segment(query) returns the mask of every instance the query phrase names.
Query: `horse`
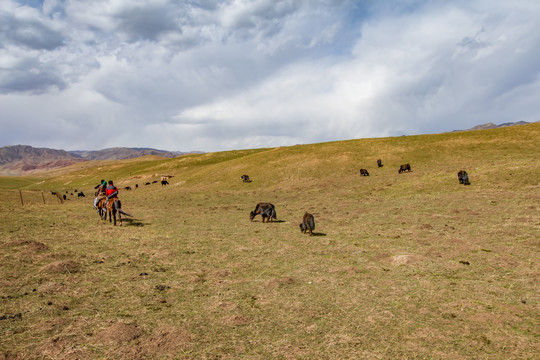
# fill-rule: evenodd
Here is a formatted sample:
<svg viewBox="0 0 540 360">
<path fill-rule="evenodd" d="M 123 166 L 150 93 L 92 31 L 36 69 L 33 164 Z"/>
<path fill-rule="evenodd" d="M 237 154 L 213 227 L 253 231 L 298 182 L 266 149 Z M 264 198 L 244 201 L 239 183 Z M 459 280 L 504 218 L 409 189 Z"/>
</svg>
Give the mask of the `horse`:
<svg viewBox="0 0 540 360">
<path fill-rule="evenodd" d="M 121 214 L 132 217 L 131 216 L 131 215 L 125 212 L 121 209 L 121 201 L 117 198 L 112 198 L 107 200 L 106 205 L 107 213 L 109 217 L 109 222 L 112 222 L 113 218 L 114 220 L 114 226 L 116 226 L 116 217 L 118 213 L 118 218 L 120 226 L 122 226 L 122 221 Z"/>
</svg>

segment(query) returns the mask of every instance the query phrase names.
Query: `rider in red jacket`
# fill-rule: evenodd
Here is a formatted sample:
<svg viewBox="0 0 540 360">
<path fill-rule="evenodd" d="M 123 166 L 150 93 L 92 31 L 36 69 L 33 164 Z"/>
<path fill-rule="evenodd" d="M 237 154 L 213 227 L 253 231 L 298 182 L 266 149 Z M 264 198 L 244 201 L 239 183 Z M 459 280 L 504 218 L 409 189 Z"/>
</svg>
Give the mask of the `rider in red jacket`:
<svg viewBox="0 0 540 360">
<path fill-rule="evenodd" d="M 118 188 L 115 186 L 114 185 L 112 180 L 109 180 L 108 185 L 106 189 L 106 193 L 107 199 L 116 198 L 118 198 Z"/>
</svg>

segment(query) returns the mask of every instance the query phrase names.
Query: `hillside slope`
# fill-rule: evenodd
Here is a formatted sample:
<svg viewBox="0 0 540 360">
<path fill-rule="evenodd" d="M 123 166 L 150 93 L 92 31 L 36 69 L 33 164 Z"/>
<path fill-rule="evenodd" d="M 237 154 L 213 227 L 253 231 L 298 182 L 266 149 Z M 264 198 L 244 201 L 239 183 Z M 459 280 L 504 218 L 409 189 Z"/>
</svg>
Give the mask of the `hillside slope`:
<svg viewBox="0 0 540 360">
<path fill-rule="evenodd" d="M 521 126 L 447 134 L 358 140 L 276 148 L 189 155 L 171 159 L 148 158 L 93 163 L 90 169 L 77 164 L 42 178 L 0 178 L 0 189 L 23 189 L 19 191 L 1 190 L 0 207 L 4 217 L 0 225 L 1 300 L 6 335 L 0 343 L 0 357 L 73 359 L 132 358 L 370 359 L 434 358 L 441 359 L 534 359 L 538 355 L 540 199 L 540 123 Z M 92 206 L 92 196 L 81 198 L 69 195 L 76 189 L 90 194 L 100 178 L 113 179 L 120 188 L 121 207 L 134 217 L 124 219 L 122 228 L 100 220 Z M 273 202 L 278 216 L 274 223 L 262 223 L 259 215 L 251 222 L 248 215 L 258 202 Z M 306 211 L 314 215 L 316 226 L 313 238 L 300 232 L 299 224 Z M 468 170 L 471 186 L 460 185 L 456 176 L 459 169 Z M 151 183 L 165 174 L 174 175 L 167 186 Z M 68 195 L 62 205 L 47 189 Z M 409 163 L 413 171 L 398 174 L 399 164 Z M 244 184 L 239 176 L 248 173 L 254 182 Z M 371 176 L 360 176 L 359 168 L 367 168 Z M 379 157 L 385 166 L 375 166 Z"/>
</svg>

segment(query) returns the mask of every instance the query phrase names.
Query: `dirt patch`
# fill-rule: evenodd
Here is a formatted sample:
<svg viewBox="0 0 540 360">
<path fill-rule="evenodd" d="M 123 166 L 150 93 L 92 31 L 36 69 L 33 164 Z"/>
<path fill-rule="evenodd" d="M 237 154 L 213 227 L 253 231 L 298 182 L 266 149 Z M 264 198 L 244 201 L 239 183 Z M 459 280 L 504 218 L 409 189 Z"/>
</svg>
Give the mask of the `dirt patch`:
<svg viewBox="0 0 540 360">
<path fill-rule="evenodd" d="M 42 252 L 47 250 L 48 246 L 40 242 L 32 240 L 19 240 L 21 241 L 16 241 L 7 243 L 2 246 L 3 247 L 25 247 L 30 252 Z"/>
<path fill-rule="evenodd" d="M 251 323 L 251 321 L 248 317 L 244 316 L 241 316 L 235 315 L 233 316 L 228 316 L 223 318 L 222 320 L 223 324 L 231 326 L 243 326 L 247 325 Z"/>
<path fill-rule="evenodd" d="M 285 277 L 281 278 L 277 278 L 269 280 L 266 283 L 267 286 L 273 288 L 277 288 L 285 286 L 293 285 L 297 283 L 293 278 L 289 277 Z"/>
<path fill-rule="evenodd" d="M 404 265 L 416 262 L 419 260 L 418 256 L 410 254 L 404 254 L 402 255 L 398 255 L 391 257 L 391 262 L 392 264 L 397 266 Z"/>
<path fill-rule="evenodd" d="M 175 354 L 182 350 L 187 350 L 193 341 L 193 336 L 187 329 L 166 325 L 158 328 L 151 337 L 141 342 L 140 347 L 140 352 L 143 354 L 158 356 L 170 356 Z"/>
<path fill-rule="evenodd" d="M 110 325 L 96 334 L 96 338 L 103 343 L 124 343 L 132 341 L 140 337 L 143 333 L 141 329 L 135 324 L 128 324 L 121 322 L 117 322 Z"/>
<path fill-rule="evenodd" d="M 59 337 L 54 337 L 46 342 L 41 349 L 41 354 L 44 358 L 65 359 L 87 359 L 91 357 L 88 351 L 79 346 L 75 338 L 71 336 L 57 336 Z"/>
<path fill-rule="evenodd" d="M 50 273 L 76 273 L 80 271 L 80 265 L 76 262 L 69 260 L 67 261 L 58 261 L 45 266 L 41 271 L 43 272 Z"/>
</svg>

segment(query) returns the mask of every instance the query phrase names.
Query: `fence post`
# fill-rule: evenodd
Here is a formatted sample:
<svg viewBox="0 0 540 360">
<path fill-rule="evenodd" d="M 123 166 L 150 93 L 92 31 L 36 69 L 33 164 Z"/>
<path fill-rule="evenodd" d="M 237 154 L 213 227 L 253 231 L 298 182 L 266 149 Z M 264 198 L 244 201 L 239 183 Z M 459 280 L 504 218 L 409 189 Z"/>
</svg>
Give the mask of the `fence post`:
<svg viewBox="0 0 540 360">
<path fill-rule="evenodd" d="M 20 189 L 19 191 L 21 203 L 22 206 L 24 206 L 23 197 L 22 196 L 22 192 Z"/>
<path fill-rule="evenodd" d="M 46 204 L 44 195 L 43 191 L 41 191 L 42 199 L 43 199 L 43 203 Z"/>
</svg>

